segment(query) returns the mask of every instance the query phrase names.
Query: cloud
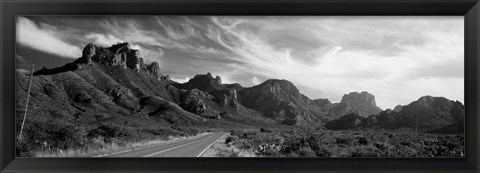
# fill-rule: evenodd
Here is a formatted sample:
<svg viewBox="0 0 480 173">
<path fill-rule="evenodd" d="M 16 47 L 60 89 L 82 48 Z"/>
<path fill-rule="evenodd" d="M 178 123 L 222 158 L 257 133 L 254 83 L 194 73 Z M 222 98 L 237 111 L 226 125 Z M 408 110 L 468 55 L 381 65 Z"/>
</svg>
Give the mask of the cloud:
<svg viewBox="0 0 480 173">
<path fill-rule="evenodd" d="M 17 43 L 38 50 L 67 58 L 77 58 L 81 56 L 81 49 L 78 47 L 70 44 L 59 38 L 55 37 L 55 32 L 57 32 L 54 27 L 44 23 L 37 24 L 27 18 L 23 17 L 17 17 L 17 21 L 16 25 L 17 31 Z"/>
<path fill-rule="evenodd" d="M 185 83 L 189 81 L 191 79 L 189 77 L 181 78 L 177 78 L 171 77 L 173 78 L 169 78 L 172 80 L 179 83 Z"/>
<path fill-rule="evenodd" d="M 93 40 L 94 43 L 98 45 L 105 46 L 110 46 L 117 43 L 121 42 L 125 42 L 125 41 L 115 37 L 115 36 L 108 34 L 90 33 L 86 35 L 85 34 L 85 38 Z"/>
<path fill-rule="evenodd" d="M 383 108 L 392 107 L 400 103 L 406 104 L 424 95 L 431 95 L 445 93 L 451 99 L 463 100 L 463 83 L 456 86 L 447 88 L 442 87 L 431 90 L 426 88 L 434 88 L 438 85 L 447 86 L 451 80 L 459 80 L 463 78 L 463 28 L 462 21 L 458 19 L 427 17 L 394 18 L 384 17 L 356 18 L 350 19 L 341 17 L 331 19 L 307 17 L 288 18 L 283 21 L 279 19 L 268 20 L 264 18 L 241 17 L 236 23 L 236 17 L 212 17 L 211 21 L 218 27 L 210 27 L 208 37 L 231 51 L 236 55 L 230 57 L 244 65 L 249 73 L 261 74 L 268 78 L 280 78 L 289 80 L 298 85 L 316 87 L 324 91 L 327 98 L 336 98 L 340 95 L 354 91 L 368 91 L 377 96 L 377 103 Z M 309 42 L 319 41 L 318 47 L 311 47 L 307 49 L 301 44 L 285 44 L 280 46 L 271 42 L 280 41 L 276 37 L 273 41 L 268 37 L 261 37 L 265 35 L 286 35 L 292 40 L 306 40 L 299 30 L 310 33 Z M 306 94 L 314 98 L 324 94 L 311 92 Z M 418 77 L 418 72 L 427 79 L 414 79 L 413 76 Z M 436 72 L 432 69 L 442 69 L 444 72 Z M 451 60 L 459 62 L 447 64 Z M 453 95 L 449 94 L 451 90 L 455 90 Z M 420 85 L 428 87 L 415 87 Z"/>
<path fill-rule="evenodd" d="M 252 78 L 252 83 L 255 85 L 257 85 L 261 83 L 259 79 L 255 76 Z"/>
</svg>

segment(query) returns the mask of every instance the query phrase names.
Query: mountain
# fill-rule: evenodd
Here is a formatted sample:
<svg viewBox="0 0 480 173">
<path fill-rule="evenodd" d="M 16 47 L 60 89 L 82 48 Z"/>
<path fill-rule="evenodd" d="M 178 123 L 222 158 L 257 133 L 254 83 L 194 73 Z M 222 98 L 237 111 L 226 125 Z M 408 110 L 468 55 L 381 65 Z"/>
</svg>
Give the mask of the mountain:
<svg viewBox="0 0 480 173">
<path fill-rule="evenodd" d="M 393 111 L 396 112 L 400 112 L 402 109 L 403 108 L 402 105 L 398 105 L 394 107 Z"/>
<path fill-rule="evenodd" d="M 387 128 L 397 128 L 404 127 L 413 129 L 417 129 L 424 132 L 429 131 L 433 131 L 450 126 L 455 128 L 450 128 L 450 133 L 459 133 L 464 131 L 465 106 L 461 102 L 449 100 L 443 97 L 424 96 L 407 105 L 403 106 L 400 111 L 382 112 L 378 114 L 377 119 L 379 124 Z"/>
<path fill-rule="evenodd" d="M 349 109 L 353 111 L 351 112 L 355 112 L 362 116 L 366 117 L 367 116 L 376 114 L 382 111 L 376 104 L 374 95 L 365 91 L 364 91 L 360 93 L 356 92 L 352 92 L 343 96 L 339 107 L 344 110 L 348 110 Z"/>
<path fill-rule="evenodd" d="M 364 117 L 366 117 L 370 115 L 374 115 L 382 111 L 376 104 L 374 95 L 364 91 L 360 93 L 356 92 L 352 92 L 343 96 L 341 102 L 337 103 L 332 103 L 327 99 L 319 99 L 313 100 L 329 118 L 333 119 L 349 114 L 354 113 Z"/>
<path fill-rule="evenodd" d="M 186 89 L 176 88 L 173 81 L 160 73 L 160 66 L 156 61 L 146 65 L 142 58 L 138 57 L 138 51 L 130 48 L 128 43 L 121 43 L 105 48 L 90 44 L 85 47 L 81 56 L 74 61 L 63 66 L 51 69 L 45 68 L 35 72 L 32 81 L 30 97 L 25 129 L 25 139 L 32 139 L 48 141 L 66 147 L 64 143 L 55 142 L 57 138 L 69 138 L 73 135 L 80 140 L 84 138 L 95 138 L 103 136 L 105 140 L 109 140 L 125 138 L 132 139 L 142 139 L 161 134 L 166 135 L 178 135 L 192 132 L 188 129 L 229 128 L 247 128 L 273 125 L 272 120 L 263 117 L 259 112 L 244 107 L 238 103 L 236 92 L 219 85 L 219 90 L 212 91 L 212 94 L 196 89 Z M 28 86 L 29 76 L 17 72 L 16 103 L 20 108 L 25 105 Z M 19 128 L 23 115 L 23 109 L 17 109 L 16 124 Z M 65 129 L 72 129 L 75 133 L 64 133 Z M 105 136 L 104 132 L 111 132 L 113 134 Z M 218 77 L 214 82 L 219 83 Z"/>
<path fill-rule="evenodd" d="M 406 128 L 414 130 L 418 130 L 418 132 L 441 133 L 463 133 L 464 129 L 465 108 L 463 104 L 457 101 L 449 100 L 443 97 L 424 96 L 406 106 L 397 106 L 393 111 L 389 109 L 368 117 L 361 116 L 357 113 L 353 113 L 340 117 L 325 124 L 325 127 L 334 130 L 338 130 L 362 127 L 381 127 L 391 129 Z"/>
<path fill-rule="evenodd" d="M 159 63 L 153 62 L 147 65 L 139 55 L 138 50 L 130 49 L 129 43 L 120 43 L 107 47 L 102 47 L 91 44 L 87 45 L 78 59 L 61 67 L 50 69 L 44 68 L 34 73 L 32 88 L 32 111 L 39 114 L 36 118 L 43 117 L 43 122 L 54 116 L 67 117 L 70 123 L 92 126 L 104 123 L 95 119 L 87 119 L 93 115 L 112 119 L 111 123 L 149 128 L 161 125 L 167 127 L 188 126 L 193 127 L 258 126 L 283 124 L 288 125 L 297 125 L 318 126 L 334 119 L 328 126 L 337 126 L 331 124 L 354 121 L 358 122 L 367 120 L 369 125 L 371 117 L 378 121 L 377 125 L 394 128 L 415 126 L 427 130 L 433 130 L 450 125 L 452 121 L 459 122 L 465 116 L 459 115 L 465 109 L 461 103 L 451 102 L 444 98 L 424 97 L 406 106 L 398 106 L 393 110 L 382 111 L 376 104 L 375 97 L 366 91 L 360 92 L 352 92 L 343 96 L 340 103 L 333 103 L 326 99 L 320 99 L 312 100 L 303 94 L 289 81 L 285 80 L 271 79 L 253 87 L 244 87 L 237 83 L 233 84 L 223 84 L 220 76 L 215 77 L 210 73 L 197 75 L 185 83 L 177 83 L 171 80 L 166 75 L 162 75 Z M 26 75 L 18 75 L 17 102 L 24 105 L 24 101 L 28 79 Z M 464 125 L 456 123 L 457 130 Z M 62 122 L 67 120 L 59 118 Z"/>
<path fill-rule="evenodd" d="M 246 107 L 262 112 L 264 116 L 275 119 L 284 124 L 294 125 L 299 124 L 303 125 L 310 124 L 318 124 L 328 120 L 328 119 L 317 104 L 313 101 L 299 92 L 299 91 L 291 82 L 284 80 L 270 79 L 256 86 L 243 89 L 239 92 L 240 98 L 240 103 Z"/>
</svg>

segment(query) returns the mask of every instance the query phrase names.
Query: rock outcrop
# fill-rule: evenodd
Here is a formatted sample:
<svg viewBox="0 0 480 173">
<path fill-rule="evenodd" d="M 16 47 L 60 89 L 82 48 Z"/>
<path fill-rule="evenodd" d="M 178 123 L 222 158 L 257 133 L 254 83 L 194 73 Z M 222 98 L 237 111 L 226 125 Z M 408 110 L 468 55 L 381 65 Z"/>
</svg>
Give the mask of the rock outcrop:
<svg viewBox="0 0 480 173">
<path fill-rule="evenodd" d="M 80 58 L 84 60 L 84 63 L 90 64 L 92 60 L 91 59 L 92 57 L 96 55 L 96 49 L 97 49 L 95 45 L 91 43 L 87 45 L 86 45 L 82 52 L 82 57 Z"/>
<path fill-rule="evenodd" d="M 232 106 L 236 108 L 237 108 L 239 103 L 238 100 L 237 91 L 234 89 L 224 89 L 222 90 L 218 90 L 210 92 L 210 94 L 214 97 L 214 101 L 221 104 L 225 106 Z"/>
<path fill-rule="evenodd" d="M 220 84 L 222 84 L 222 80 L 220 76 L 216 76 L 215 78 L 215 82 L 216 81 Z"/>
<path fill-rule="evenodd" d="M 110 66 L 119 66 L 125 69 L 131 69 L 135 71 L 135 72 L 146 71 L 150 72 L 153 76 L 160 80 L 161 77 L 158 62 L 153 62 L 152 64 L 148 65 L 145 64 L 144 59 L 139 57 L 139 50 L 130 49 L 129 43 L 118 43 L 107 48 L 97 46 L 91 43 L 86 45 L 82 52 L 82 56 L 73 62 L 53 69 L 49 69 L 45 67 L 35 73 L 34 75 L 46 75 L 60 73 L 64 72 L 69 71 L 79 70 L 89 66 L 92 66 L 92 62 Z"/>
<path fill-rule="evenodd" d="M 204 92 L 197 89 L 193 89 L 183 93 L 180 97 L 180 106 L 184 109 L 195 114 L 199 115 L 207 111 L 207 108 L 206 101 L 212 99 L 212 96 Z"/>
<path fill-rule="evenodd" d="M 354 108 L 360 115 L 365 117 L 367 116 L 376 114 L 382 111 L 376 104 L 374 95 L 364 91 L 360 93 L 356 92 L 352 92 L 348 94 L 345 94 L 342 98 L 341 103 L 347 104 Z"/>
<path fill-rule="evenodd" d="M 278 80 L 272 79 L 266 81 L 259 85 L 248 88 L 246 88 L 239 92 L 241 104 L 249 108 L 260 111 L 267 117 L 275 119 L 288 119 L 288 124 L 314 124 L 319 123 L 325 120 L 325 117 L 320 108 L 315 102 L 300 93 L 298 89 L 290 82 L 286 80 Z"/>
<path fill-rule="evenodd" d="M 157 62 L 153 62 L 149 65 L 147 65 L 147 69 L 150 73 L 153 76 L 158 79 L 159 78 L 161 77 L 159 63 Z"/>
</svg>

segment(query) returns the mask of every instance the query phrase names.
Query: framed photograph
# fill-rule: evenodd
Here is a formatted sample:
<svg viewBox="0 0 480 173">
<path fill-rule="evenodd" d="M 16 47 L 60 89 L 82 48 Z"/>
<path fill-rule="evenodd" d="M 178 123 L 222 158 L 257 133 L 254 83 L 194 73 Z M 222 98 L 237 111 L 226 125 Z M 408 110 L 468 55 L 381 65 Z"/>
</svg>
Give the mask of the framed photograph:
<svg viewBox="0 0 480 173">
<path fill-rule="evenodd" d="M 453 0 L 429 1 L 294 1 L 184 1 L 99 1 L 6 1 L 1 3 L 2 15 L 2 60 L 1 131 L 0 164 L 2 172 L 258 172 L 373 172 L 478 172 L 480 164 L 478 103 L 480 7 L 476 0 L 458 2 Z"/>
</svg>

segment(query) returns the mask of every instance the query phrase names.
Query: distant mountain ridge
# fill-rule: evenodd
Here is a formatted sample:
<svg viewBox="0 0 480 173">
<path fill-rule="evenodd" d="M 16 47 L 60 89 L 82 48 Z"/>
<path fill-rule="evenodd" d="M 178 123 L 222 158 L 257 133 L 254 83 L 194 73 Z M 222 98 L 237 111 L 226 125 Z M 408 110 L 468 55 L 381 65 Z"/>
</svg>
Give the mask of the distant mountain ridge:
<svg viewBox="0 0 480 173">
<path fill-rule="evenodd" d="M 397 106 L 393 111 L 389 110 L 383 111 L 375 115 L 371 115 L 368 117 L 363 117 L 356 113 L 352 113 L 341 117 L 335 120 L 328 122 L 325 126 L 330 129 L 337 130 L 348 129 L 362 127 L 371 127 L 375 126 L 389 129 L 406 128 L 421 132 L 460 133 L 464 133 L 465 108 L 463 104 L 458 101 L 454 101 L 441 97 L 423 96 L 416 101 L 404 106 Z"/>
<path fill-rule="evenodd" d="M 239 126 L 279 125 L 318 126 L 324 125 L 335 128 L 338 124 L 347 123 L 341 128 L 354 128 L 360 125 L 365 125 L 364 121 L 368 120 L 368 125 L 378 125 L 398 128 L 403 127 L 412 128 L 412 115 L 423 115 L 419 119 L 422 129 L 431 130 L 448 125 L 448 121 L 452 120 L 460 121 L 462 116 L 460 112 L 465 110 L 461 103 L 449 102 L 444 99 L 425 97 L 405 106 L 396 106 L 394 111 L 388 110 L 383 111 L 377 106 L 374 95 L 366 91 L 349 93 L 344 95 L 340 103 L 333 103 L 326 99 L 311 99 L 301 93 L 292 82 L 286 80 L 270 79 L 258 85 L 250 87 L 244 87 L 237 83 L 233 84 L 223 84 L 220 76 L 214 76 L 210 73 L 196 75 L 186 83 L 173 82 L 167 75 L 160 74 L 160 66 L 156 61 L 146 65 L 143 58 L 139 57 L 138 50 L 130 49 L 129 43 L 119 43 L 107 48 L 97 46 L 93 44 L 86 45 L 81 56 L 76 60 L 61 67 L 51 69 L 45 68 L 35 72 L 33 80 L 35 86 L 31 94 L 36 96 L 32 101 L 37 107 L 32 109 L 45 117 L 51 116 L 50 112 L 59 112 L 63 115 L 72 114 L 81 114 L 85 116 L 92 114 L 103 114 L 113 117 L 118 114 L 122 116 L 133 116 L 137 124 L 147 123 L 152 125 L 156 122 L 167 125 L 222 126 L 226 125 Z M 21 96 L 25 94 L 26 76 L 19 76 L 19 82 L 17 90 Z M 450 114 L 460 114 L 452 119 Z M 95 123 L 88 120 L 82 123 Z M 24 100 L 19 99 L 19 104 Z"/>
</svg>

